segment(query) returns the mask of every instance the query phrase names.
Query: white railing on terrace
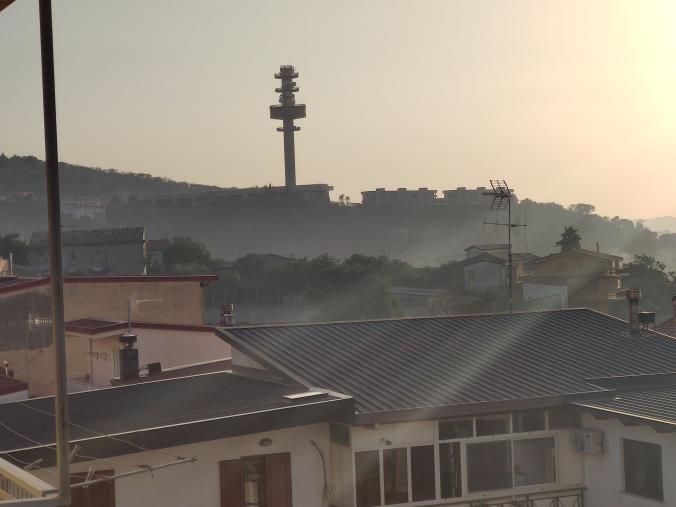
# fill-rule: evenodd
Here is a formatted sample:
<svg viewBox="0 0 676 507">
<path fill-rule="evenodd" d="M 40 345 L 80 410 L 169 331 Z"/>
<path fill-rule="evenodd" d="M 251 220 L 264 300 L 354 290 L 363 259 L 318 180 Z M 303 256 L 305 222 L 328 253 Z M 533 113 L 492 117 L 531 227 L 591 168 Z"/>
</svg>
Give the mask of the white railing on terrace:
<svg viewBox="0 0 676 507">
<path fill-rule="evenodd" d="M 11 505 L 15 504 L 24 506 L 31 505 L 36 505 L 44 506 L 57 505 L 58 497 L 56 488 L 38 478 L 29 472 L 22 469 L 5 460 L 0 458 L 0 505 Z"/>
</svg>

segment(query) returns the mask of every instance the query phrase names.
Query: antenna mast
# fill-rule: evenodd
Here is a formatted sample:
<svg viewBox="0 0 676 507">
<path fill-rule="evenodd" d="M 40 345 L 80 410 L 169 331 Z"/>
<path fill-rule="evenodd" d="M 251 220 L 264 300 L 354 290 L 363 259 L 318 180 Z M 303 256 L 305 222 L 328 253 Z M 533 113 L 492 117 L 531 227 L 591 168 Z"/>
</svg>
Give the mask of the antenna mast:
<svg viewBox="0 0 676 507">
<path fill-rule="evenodd" d="M 491 210 L 500 211 L 506 209 L 508 216 L 507 223 L 500 223 L 496 218 L 496 222 L 488 222 L 484 221 L 484 225 L 492 225 L 506 227 L 508 235 L 508 308 L 509 314 L 513 313 L 513 263 L 511 233 L 512 228 L 521 227 L 526 227 L 526 224 L 512 223 L 511 214 L 511 203 L 513 195 L 511 190 L 505 180 L 490 180 L 492 191 L 483 192 L 483 195 L 493 196 L 493 200 L 490 207 Z"/>
</svg>

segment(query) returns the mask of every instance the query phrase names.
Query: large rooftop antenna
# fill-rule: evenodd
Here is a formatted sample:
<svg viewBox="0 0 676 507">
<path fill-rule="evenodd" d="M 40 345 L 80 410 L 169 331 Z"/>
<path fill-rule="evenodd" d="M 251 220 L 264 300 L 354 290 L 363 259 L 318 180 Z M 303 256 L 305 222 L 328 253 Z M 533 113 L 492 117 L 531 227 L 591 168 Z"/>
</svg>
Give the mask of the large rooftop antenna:
<svg viewBox="0 0 676 507">
<path fill-rule="evenodd" d="M 490 180 L 492 190 L 484 192 L 482 194 L 494 197 L 490 209 L 496 211 L 501 211 L 506 209 L 508 217 L 507 223 L 502 223 L 497 220 L 493 222 L 488 222 L 484 221 L 484 225 L 492 225 L 506 227 L 508 234 L 508 308 L 510 315 L 513 311 L 513 264 L 512 249 L 511 232 L 512 228 L 521 227 L 526 227 L 526 224 L 521 224 L 517 222 L 513 223 L 511 216 L 511 207 L 513 194 L 505 180 Z"/>
<path fill-rule="evenodd" d="M 300 90 L 293 79 L 297 78 L 299 74 L 292 65 L 281 65 L 279 72 L 275 74 L 275 78 L 281 80 L 281 85 L 274 90 L 280 95 L 278 104 L 270 106 L 270 118 L 273 119 L 283 120 L 283 126 L 277 128 L 277 131 L 283 132 L 284 144 L 285 184 L 288 191 L 294 190 L 296 185 L 295 162 L 294 132 L 301 129 L 294 125 L 294 120 L 300 118 L 306 117 L 306 106 L 303 104 L 296 104 L 294 94 Z"/>
</svg>

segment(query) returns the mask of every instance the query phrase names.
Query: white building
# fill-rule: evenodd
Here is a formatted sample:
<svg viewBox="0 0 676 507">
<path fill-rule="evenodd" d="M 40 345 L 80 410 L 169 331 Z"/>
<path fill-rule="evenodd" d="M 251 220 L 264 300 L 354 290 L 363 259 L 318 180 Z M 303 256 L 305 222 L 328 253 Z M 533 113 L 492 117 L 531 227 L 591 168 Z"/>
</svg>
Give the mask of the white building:
<svg viewBox="0 0 676 507">
<path fill-rule="evenodd" d="M 620 320 L 589 310 L 561 310 L 544 312 L 230 328 L 218 332 L 233 348 L 233 373 L 220 373 L 72 394 L 73 437 L 82 461 L 74 465 L 75 481 L 80 483 L 93 468 L 95 476 L 140 473 L 88 488 L 89 499 L 74 496 L 76 507 L 90 506 L 95 494 L 97 507 L 173 505 L 303 507 L 331 505 L 344 507 L 458 505 L 590 507 L 676 505 L 676 489 L 668 479 L 676 458 L 676 375 L 670 374 L 676 361 L 676 340 L 649 330 L 631 329 Z M 51 442 L 50 398 L 6 404 L 0 412 L 0 423 L 27 433 L 23 439 L 12 432 L 0 433 L 0 455 L 27 463 L 42 457 L 47 468 L 54 454 L 34 442 Z M 193 457 L 197 460 L 142 474 L 150 467 Z M 49 483 L 51 469 L 35 472 Z"/>
</svg>

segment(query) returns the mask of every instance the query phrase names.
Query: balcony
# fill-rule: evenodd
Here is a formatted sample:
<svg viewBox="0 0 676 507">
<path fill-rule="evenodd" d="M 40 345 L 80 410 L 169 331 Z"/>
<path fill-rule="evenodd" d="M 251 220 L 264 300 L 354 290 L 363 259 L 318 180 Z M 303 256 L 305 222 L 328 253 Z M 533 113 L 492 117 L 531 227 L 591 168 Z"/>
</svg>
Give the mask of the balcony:
<svg viewBox="0 0 676 507">
<path fill-rule="evenodd" d="M 61 502 L 54 487 L 38 478 L 32 474 L 20 468 L 5 460 L 0 458 L 0 504 L 8 501 L 11 506 L 18 500 L 17 504 L 28 507 L 29 506 L 43 507 L 60 505 Z"/>
</svg>

